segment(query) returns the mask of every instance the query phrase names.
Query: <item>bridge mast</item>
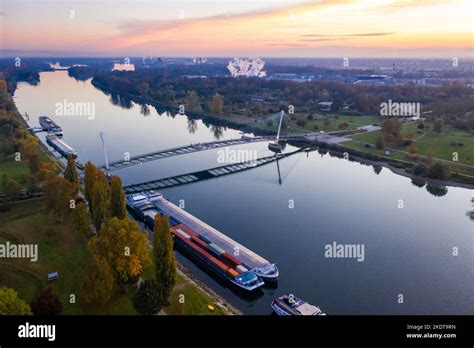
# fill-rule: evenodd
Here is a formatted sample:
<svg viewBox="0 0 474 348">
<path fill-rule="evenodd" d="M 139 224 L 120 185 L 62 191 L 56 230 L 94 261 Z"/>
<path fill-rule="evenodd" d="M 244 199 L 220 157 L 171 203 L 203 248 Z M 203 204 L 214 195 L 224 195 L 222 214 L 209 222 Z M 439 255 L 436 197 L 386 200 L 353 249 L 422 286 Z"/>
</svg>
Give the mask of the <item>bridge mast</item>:
<svg viewBox="0 0 474 348">
<path fill-rule="evenodd" d="M 284 114 L 284 110 L 281 110 L 280 120 L 279 123 L 277 135 L 276 139 L 278 143 L 278 141 L 280 136 L 281 126 L 282 128 L 282 122 Z"/>
<path fill-rule="evenodd" d="M 101 132 L 99 133 L 101 140 L 102 144 L 105 158 L 106 169 L 108 172 L 109 168 L 109 167 L 107 155 L 105 144 L 105 142 L 103 136 L 103 132 Z"/>
</svg>

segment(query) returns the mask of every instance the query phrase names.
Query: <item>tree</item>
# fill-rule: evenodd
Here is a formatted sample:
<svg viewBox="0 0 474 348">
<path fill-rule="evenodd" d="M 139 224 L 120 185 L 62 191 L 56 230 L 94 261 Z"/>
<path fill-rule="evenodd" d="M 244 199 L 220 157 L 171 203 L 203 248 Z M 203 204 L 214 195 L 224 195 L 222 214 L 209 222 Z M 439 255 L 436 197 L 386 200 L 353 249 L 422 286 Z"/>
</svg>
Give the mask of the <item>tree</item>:
<svg viewBox="0 0 474 348">
<path fill-rule="evenodd" d="M 379 135 L 376 141 L 375 145 L 376 149 L 381 150 L 383 150 L 385 148 L 385 144 L 384 137 L 381 135 Z"/>
<path fill-rule="evenodd" d="M 97 256 L 93 256 L 92 259 L 86 268 L 82 290 L 83 297 L 86 303 L 91 303 L 102 304 L 107 303 L 114 294 L 115 280 L 111 267 L 105 259 Z"/>
<path fill-rule="evenodd" d="M 176 277 L 177 273 L 176 266 L 176 261 L 173 249 L 173 242 L 170 230 L 168 215 L 161 216 L 161 214 L 156 214 L 155 216 L 153 242 L 153 251 L 156 273 L 156 279 L 161 289 L 162 299 L 167 300 L 173 289 L 176 283 Z"/>
<path fill-rule="evenodd" d="M 217 93 L 215 93 L 212 98 L 210 107 L 210 111 L 215 114 L 222 114 L 222 111 L 224 103 L 224 97 L 221 95 Z"/>
<path fill-rule="evenodd" d="M 40 291 L 38 295 L 34 298 L 30 304 L 31 310 L 34 315 L 59 315 L 63 310 L 63 305 L 59 299 L 54 293 L 52 288 L 50 287 Z"/>
<path fill-rule="evenodd" d="M 144 97 L 149 93 L 149 91 L 150 87 L 148 82 L 141 82 L 138 86 L 138 90 L 143 98 Z"/>
<path fill-rule="evenodd" d="M 95 176 L 96 180 L 93 184 L 91 193 L 92 209 L 91 208 L 93 222 L 97 229 L 100 230 L 102 224 L 106 222 L 110 217 L 110 187 L 107 179 L 104 173 L 100 171 L 97 171 Z"/>
<path fill-rule="evenodd" d="M 198 95 L 196 91 L 192 91 L 188 92 L 186 100 L 186 109 L 192 111 L 196 111 L 199 105 L 199 99 Z"/>
<path fill-rule="evenodd" d="M 440 134 L 443 132 L 445 121 L 444 123 L 444 118 L 440 117 L 435 120 L 433 124 L 433 131 L 438 134 Z"/>
<path fill-rule="evenodd" d="M 398 144 L 397 140 L 397 136 L 399 135 L 401 136 L 402 124 L 398 119 L 394 118 L 387 118 L 382 124 L 382 133 L 387 144 L 388 143 L 392 143 L 388 140 L 394 139 L 392 140 L 397 144 Z M 403 143 L 403 138 L 401 138 L 401 139 Z"/>
<path fill-rule="evenodd" d="M 36 174 L 40 169 L 40 162 L 38 154 L 34 154 L 29 157 L 29 168 L 32 174 Z"/>
<path fill-rule="evenodd" d="M 156 280 L 147 280 L 142 284 L 133 297 L 133 305 L 137 312 L 143 315 L 152 315 L 159 311 L 164 304 L 164 300 L 161 293 L 161 288 Z"/>
<path fill-rule="evenodd" d="M 111 218 L 110 220 L 103 224 L 100 234 L 92 237 L 88 244 L 91 253 L 97 257 L 104 258 L 113 270 L 116 278 L 120 281 L 125 283 L 136 281 L 144 267 L 148 266 L 151 262 L 148 250 L 147 236 L 141 230 L 136 222 L 126 219 Z"/>
<path fill-rule="evenodd" d="M 12 179 L 7 179 L 6 183 L 4 185 L 4 191 L 7 200 L 13 200 L 17 199 L 20 195 L 21 191 L 21 186 L 16 180 Z"/>
<path fill-rule="evenodd" d="M 125 194 L 120 177 L 116 176 L 113 176 L 111 182 L 111 199 L 110 203 L 111 213 L 111 217 L 116 217 L 120 219 L 123 219 L 127 217 L 126 207 Z"/>
<path fill-rule="evenodd" d="M 331 105 L 331 110 L 332 112 L 336 112 L 340 111 L 340 110 L 344 105 L 344 100 L 340 98 L 336 98 Z"/>
<path fill-rule="evenodd" d="M 92 162 L 88 161 L 85 165 L 84 172 L 84 188 L 85 196 L 88 202 L 89 202 L 89 205 L 92 209 L 92 189 L 94 182 L 95 182 L 98 170 Z"/>
<path fill-rule="evenodd" d="M 0 315 L 31 315 L 31 311 L 29 306 L 23 299 L 19 298 L 16 292 L 12 289 L 4 287 L 0 287 Z"/>
<path fill-rule="evenodd" d="M 73 184 L 72 184 L 63 177 L 57 175 L 51 179 L 47 180 L 44 186 L 45 198 L 45 202 L 46 210 L 55 214 L 58 219 L 62 222 L 69 214 L 71 209 L 70 207 L 71 199 L 73 199 L 75 194 L 75 188 Z"/>
<path fill-rule="evenodd" d="M 76 187 L 76 193 L 79 187 L 79 179 L 76 167 L 75 161 L 72 155 L 70 153 L 67 158 L 67 165 L 64 174 L 65 179 L 66 179 Z"/>
<path fill-rule="evenodd" d="M 449 169 L 444 165 L 438 162 L 437 162 L 432 165 L 429 168 L 427 173 L 427 177 L 432 179 L 436 179 L 443 180 L 448 178 L 449 176 Z"/>
<path fill-rule="evenodd" d="M 88 211 L 85 203 L 80 202 L 80 203 L 76 205 L 72 212 L 71 217 L 74 228 L 77 232 L 85 238 L 87 237 L 91 230 Z"/>
<path fill-rule="evenodd" d="M 421 130 L 425 128 L 425 127 L 424 123 L 419 123 L 417 127 L 417 129 Z"/>
<path fill-rule="evenodd" d="M 411 143 L 411 144 L 408 151 L 409 151 L 410 154 L 415 155 L 417 152 L 417 148 L 415 144 L 416 143 Z"/>
</svg>

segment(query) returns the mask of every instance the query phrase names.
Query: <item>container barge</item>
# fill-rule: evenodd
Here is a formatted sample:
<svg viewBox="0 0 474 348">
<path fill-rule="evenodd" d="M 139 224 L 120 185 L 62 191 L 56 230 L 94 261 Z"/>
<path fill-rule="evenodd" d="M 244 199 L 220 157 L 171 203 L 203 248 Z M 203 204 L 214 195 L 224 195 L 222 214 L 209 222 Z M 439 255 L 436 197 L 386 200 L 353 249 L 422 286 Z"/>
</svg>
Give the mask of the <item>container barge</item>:
<svg viewBox="0 0 474 348">
<path fill-rule="evenodd" d="M 268 261 L 195 217 L 167 200 L 160 192 L 152 191 L 127 195 L 127 207 L 136 218 L 144 222 L 147 228 L 153 229 L 155 215 L 159 213 L 163 215 L 168 214 L 172 234 L 176 245 L 198 260 L 205 266 L 238 287 L 251 292 L 265 284 L 263 280 L 276 279 L 279 274 L 276 265 Z"/>
<path fill-rule="evenodd" d="M 63 141 L 59 139 L 57 135 L 52 135 L 52 134 L 46 136 L 46 142 L 57 151 L 64 157 L 68 157 L 68 155 L 72 155 L 74 159 L 75 158 L 77 157 L 77 151 L 75 150 Z"/>
<path fill-rule="evenodd" d="M 61 136 L 63 135 L 62 130 L 63 129 L 52 120 L 49 117 L 45 116 L 40 116 L 39 118 L 39 122 L 42 129 L 50 134 Z"/>
</svg>

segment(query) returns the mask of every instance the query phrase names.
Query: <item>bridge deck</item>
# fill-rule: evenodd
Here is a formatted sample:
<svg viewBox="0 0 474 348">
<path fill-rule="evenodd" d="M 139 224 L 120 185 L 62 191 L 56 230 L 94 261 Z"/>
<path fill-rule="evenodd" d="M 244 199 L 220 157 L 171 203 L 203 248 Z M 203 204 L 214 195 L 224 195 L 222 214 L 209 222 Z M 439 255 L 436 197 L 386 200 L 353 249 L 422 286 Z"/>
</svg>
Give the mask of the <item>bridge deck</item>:
<svg viewBox="0 0 474 348">
<path fill-rule="evenodd" d="M 302 150 L 297 150 L 290 153 L 282 154 L 277 157 L 274 155 L 257 159 L 254 161 L 250 161 L 231 164 L 200 171 L 150 181 L 142 183 L 125 186 L 124 187 L 126 194 L 136 193 L 151 190 L 158 190 L 191 183 L 240 172 L 247 170 L 273 162 L 301 151 Z"/>
<path fill-rule="evenodd" d="M 268 141 L 271 138 L 265 137 L 255 137 L 253 138 L 233 139 L 196 144 L 195 144 L 152 152 L 137 156 L 131 157 L 128 161 L 122 160 L 109 163 L 109 171 L 113 171 L 140 164 L 160 159 L 207 150 L 229 146 Z M 105 164 L 100 168 L 106 169 Z"/>
</svg>

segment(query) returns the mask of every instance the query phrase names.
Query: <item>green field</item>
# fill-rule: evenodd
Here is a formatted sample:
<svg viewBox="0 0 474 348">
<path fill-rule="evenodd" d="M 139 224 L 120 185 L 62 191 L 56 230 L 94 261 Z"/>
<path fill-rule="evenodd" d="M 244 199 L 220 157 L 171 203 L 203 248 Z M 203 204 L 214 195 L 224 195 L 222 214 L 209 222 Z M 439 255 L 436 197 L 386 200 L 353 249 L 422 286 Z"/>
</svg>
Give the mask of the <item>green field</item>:
<svg viewBox="0 0 474 348">
<path fill-rule="evenodd" d="M 312 120 L 307 120 L 304 128 L 311 131 L 315 131 L 314 126 L 317 125 L 318 127 L 317 131 L 322 131 L 326 132 L 335 131 L 339 130 L 338 126 L 342 123 L 347 123 L 348 127 L 344 129 L 349 130 L 354 129 L 362 126 L 371 125 L 379 122 L 379 118 L 376 116 L 354 116 L 336 115 L 330 114 L 332 115 L 314 115 Z M 324 122 L 325 120 L 329 120 L 329 125 L 325 125 Z M 304 113 L 303 117 L 305 118 L 308 116 Z"/>
<path fill-rule="evenodd" d="M 9 178 L 14 180 L 19 181 L 21 176 L 24 174 L 30 174 L 30 170 L 28 166 L 28 161 L 15 161 L 9 158 L 9 159 L 0 160 L 0 192 L 2 191 L 3 183 L 3 175 L 6 174 Z"/>
<path fill-rule="evenodd" d="M 133 307 L 131 299 L 136 289 L 134 285 L 128 285 L 117 291 L 113 298 L 105 305 L 89 305 L 82 302 L 81 297 L 81 289 L 84 271 L 90 257 L 83 237 L 79 235 L 66 223 L 56 223 L 43 209 L 42 199 L 26 202 L 13 204 L 10 212 L 0 214 L 0 242 L 5 243 L 8 239 L 11 243 L 30 244 L 38 244 L 39 260 L 35 262 L 23 259 L 0 259 L 0 284 L 15 289 L 21 297 L 30 302 L 38 289 L 47 286 L 52 286 L 64 306 L 64 314 L 114 314 L 118 315 L 137 314 Z M 179 281 L 170 298 L 170 306 L 164 309 L 167 314 L 225 314 L 214 303 L 209 296 L 184 278 L 179 276 Z M 144 270 L 143 279 L 150 279 L 155 275 L 151 266 Z M 46 275 L 52 272 L 59 272 L 59 279 L 49 282 Z M 179 294 L 185 294 L 185 304 L 179 303 Z M 217 309 L 213 312 L 209 312 L 207 304 L 212 304 Z M 71 293 L 75 295 L 76 303 L 69 303 Z"/>
<path fill-rule="evenodd" d="M 458 152 L 458 163 L 463 164 L 474 165 L 474 136 L 467 132 L 456 130 L 451 127 L 447 126 L 442 134 L 437 134 L 429 130 L 421 130 L 421 134 L 416 132 L 418 131 L 416 123 L 403 124 L 402 133 L 405 137 L 410 134 L 415 135 L 415 144 L 417 148 L 417 154 L 427 156 L 431 154 L 433 158 L 437 158 L 449 161 L 453 161 L 453 152 Z M 356 141 L 374 145 L 378 136 L 382 133 L 378 132 L 371 132 L 358 134 L 351 137 L 355 141 L 343 143 L 344 145 L 360 149 L 371 150 L 376 151 L 373 149 L 368 149 Z M 396 148 L 408 153 L 408 146 Z M 404 157 L 406 160 L 406 156 L 394 153 L 392 157 Z M 454 143 L 462 143 L 464 146 L 455 146 Z M 432 129 L 431 123 L 429 128 Z"/>
</svg>

